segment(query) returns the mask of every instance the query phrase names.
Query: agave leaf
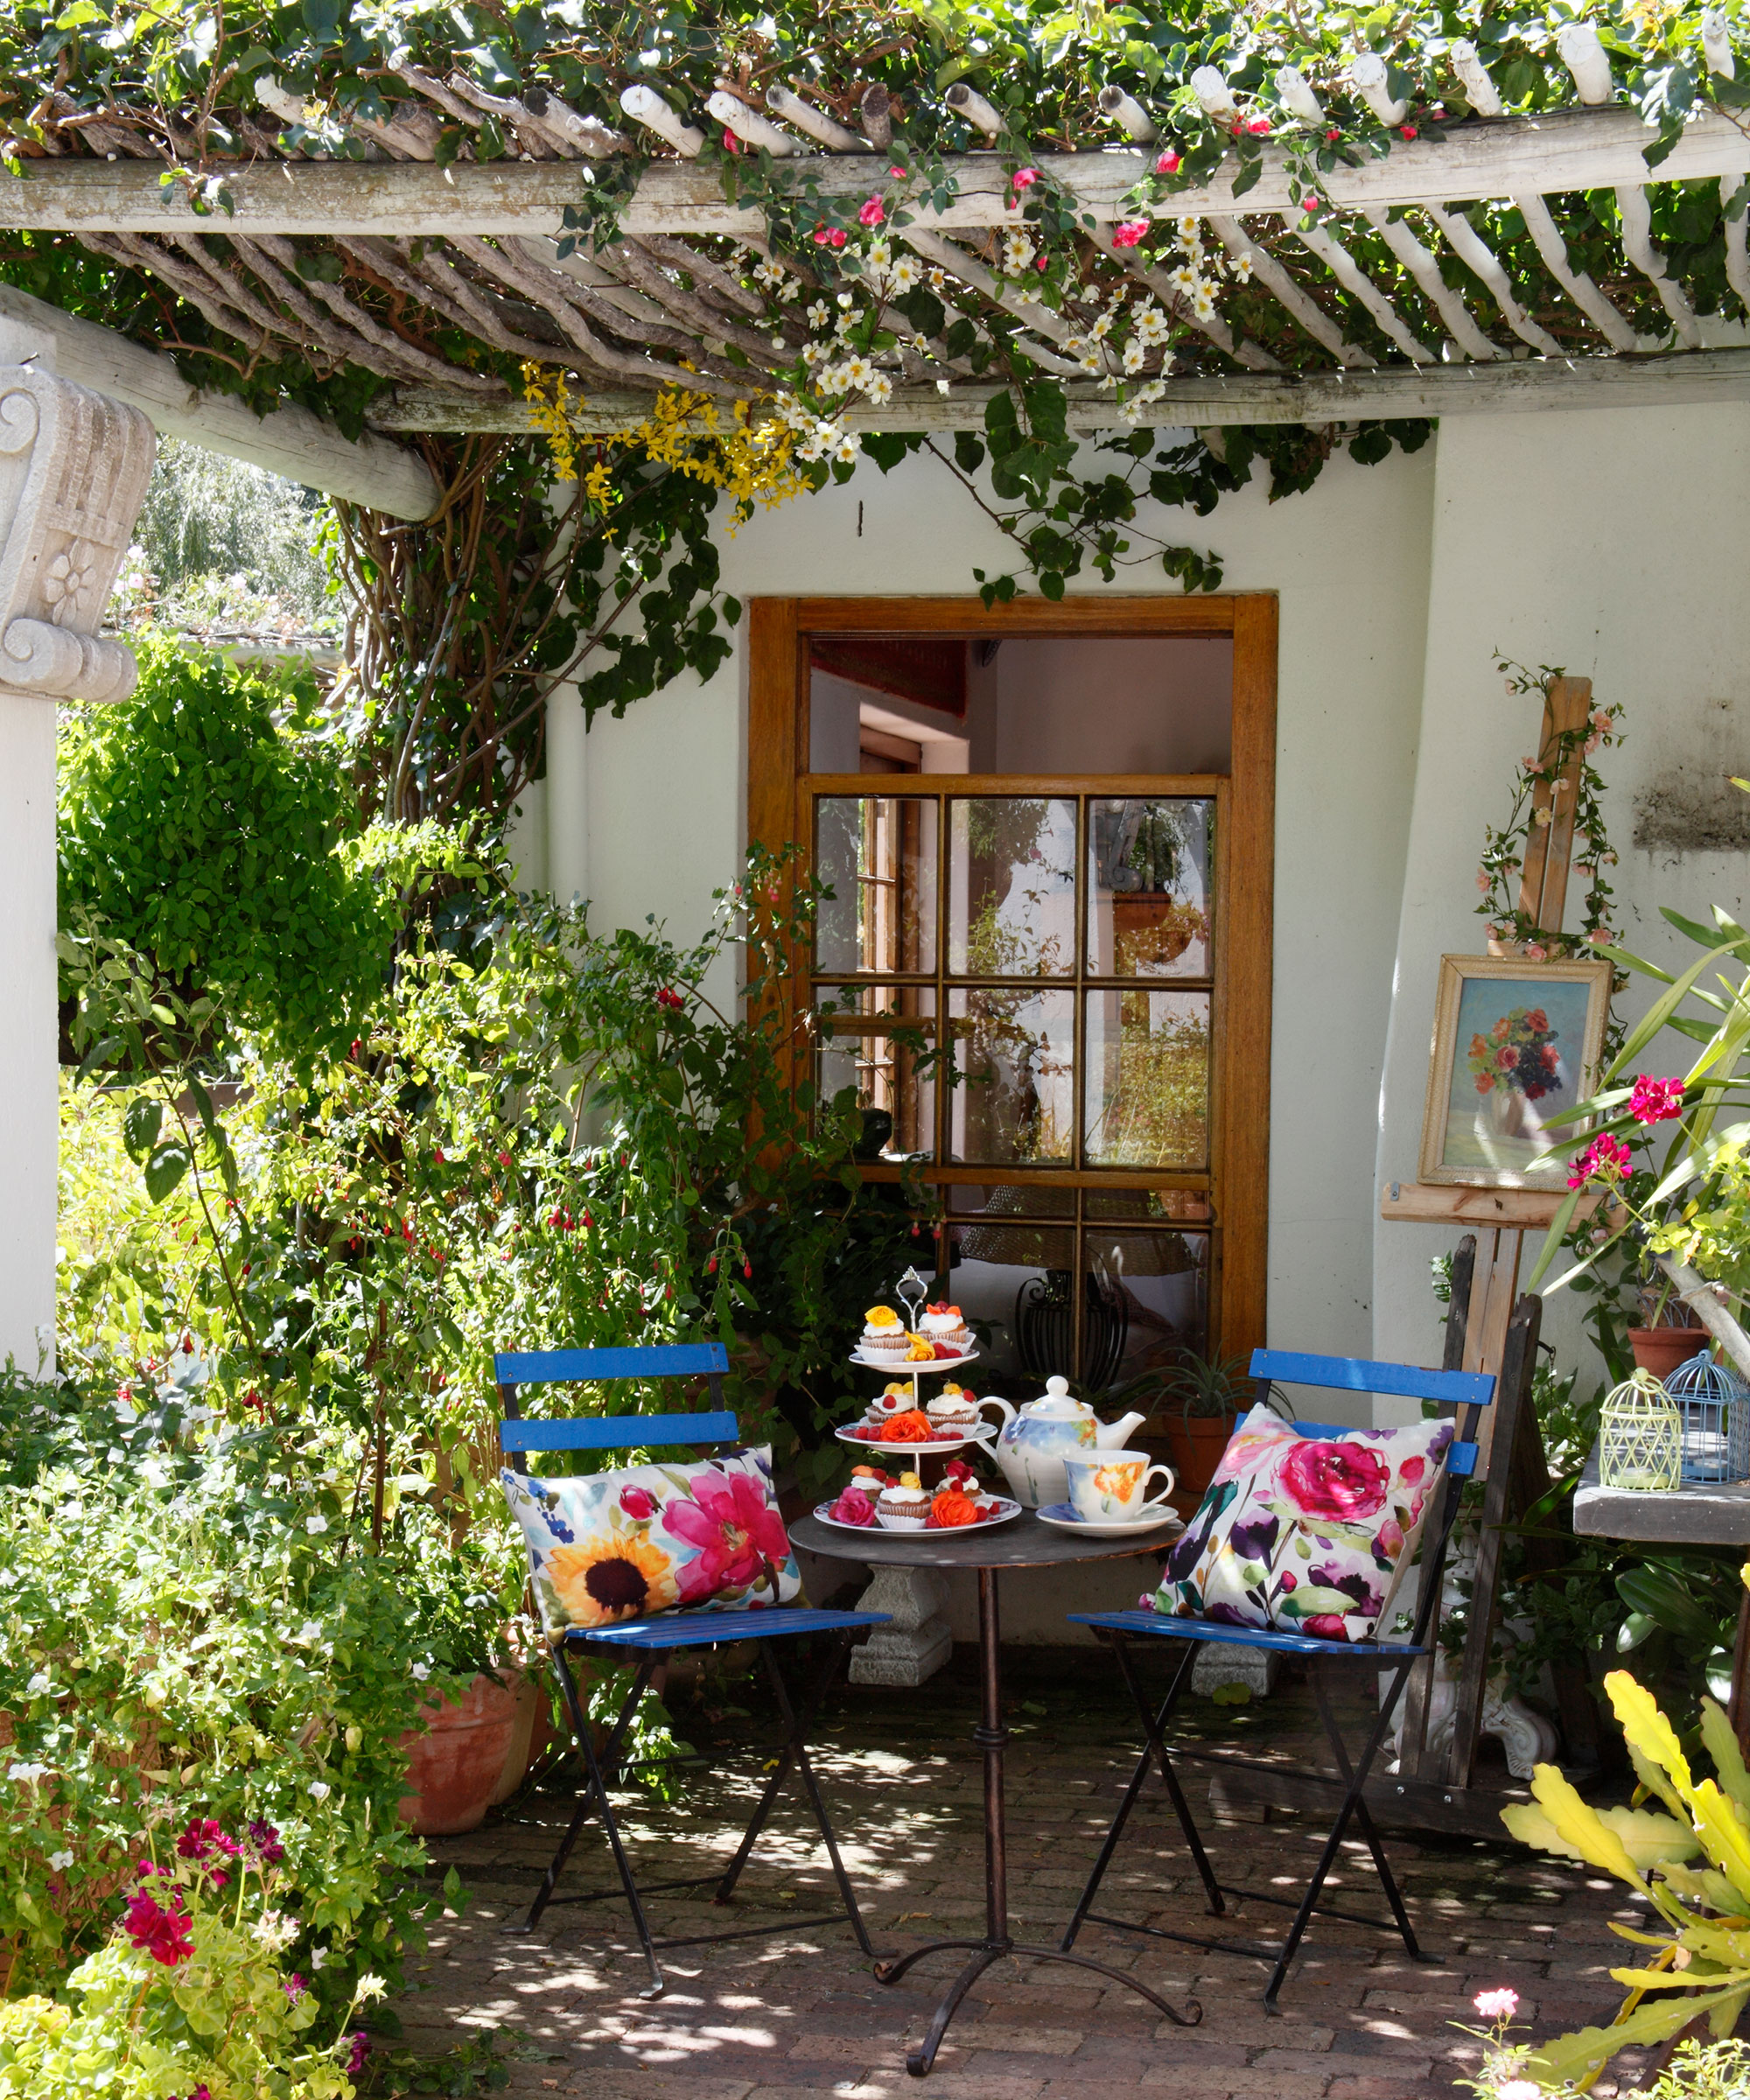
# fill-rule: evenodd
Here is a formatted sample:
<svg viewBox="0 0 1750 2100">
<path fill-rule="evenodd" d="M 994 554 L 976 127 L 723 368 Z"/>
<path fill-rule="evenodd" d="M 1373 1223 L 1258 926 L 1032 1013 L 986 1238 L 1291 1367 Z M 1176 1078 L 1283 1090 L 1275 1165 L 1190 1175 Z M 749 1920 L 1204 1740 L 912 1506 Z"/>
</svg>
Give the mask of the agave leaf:
<svg viewBox="0 0 1750 2100">
<path fill-rule="evenodd" d="M 1640 1890 L 1645 1886 L 1642 1874 L 1620 1838 L 1584 1801 L 1557 1768 L 1541 1763 L 1535 1768 L 1531 1793 L 1560 1837 L 1586 1862 L 1614 1875 Z"/>
<path fill-rule="evenodd" d="M 1702 1698 L 1700 1731 L 1703 1743 L 1715 1768 L 1718 1782 L 1741 1814 L 1750 1818 L 1750 1768 L 1746 1766 L 1735 1732 L 1723 1708 L 1711 1698 Z"/>
<path fill-rule="evenodd" d="M 1658 1764 L 1685 1797 L 1691 1792 L 1693 1783 L 1689 1766 L 1676 1733 L 1652 1696 L 1626 1670 L 1608 1673 L 1604 1684 L 1628 1744 Z"/>
</svg>

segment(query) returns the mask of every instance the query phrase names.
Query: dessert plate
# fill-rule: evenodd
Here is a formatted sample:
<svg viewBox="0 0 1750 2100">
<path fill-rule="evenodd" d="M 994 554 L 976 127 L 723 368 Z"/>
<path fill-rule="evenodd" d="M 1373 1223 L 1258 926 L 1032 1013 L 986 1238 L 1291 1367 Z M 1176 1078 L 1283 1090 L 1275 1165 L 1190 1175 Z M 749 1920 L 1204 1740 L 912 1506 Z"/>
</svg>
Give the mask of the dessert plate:
<svg viewBox="0 0 1750 2100">
<path fill-rule="evenodd" d="M 956 1531 L 967 1532 L 1007 1522 L 1022 1514 L 1022 1504 L 1005 1497 L 994 1498 L 997 1514 L 982 1519 L 976 1526 L 939 1527 L 927 1523 L 920 1531 L 899 1532 L 880 1525 L 866 1526 L 850 1523 L 831 1516 L 833 1503 L 830 1502 L 817 1505 L 812 1513 L 816 1520 L 832 1528 L 856 1533 L 880 1531 L 888 1536 L 941 1536 Z"/>
<path fill-rule="evenodd" d="M 1170 1525 L 1182 1531 L 1183 1521 L 1171 1507 L 1163 1502 L 1152 1506 L 1154 1513 L 1135 1519 L 1107 1523 L 1091 1523 L 1079 1516 L 1069 1503 L 1064 1502 L 1040 1507 L 1036 1513 L 1041 1522 L 1068 1530 L 1077 1530 L 1101 1536 L 1119 1536 L 1140 1534 Z"/>
<path fill-rule="evenodd" d="M 976 1361 L 980 1353 L 975 1349 L 956 1357 L 913 1360 L 903 1358 L 866 1356 L 859 1350 L 853 1350 L 850 1362 L 861 1368 L 886 1371 L 895 1377 L 949 1372 Z"/>
<path fill-rule="evenodd" d="M 886 1451 L 895 1454 L 917 1452 L 948 1453 L 968 1444 L 982 1442 L 994 1433 L 998 1424 L 987 1422 L 972 1431 L 944 1431 L 941 1436 L 916 1443 L 882 1441 L 877 1430 L 863 1434 L 864 1424 L 844 1425 L 835 1430 L 836 1438 L 864 1452 Z"/>
</svg>

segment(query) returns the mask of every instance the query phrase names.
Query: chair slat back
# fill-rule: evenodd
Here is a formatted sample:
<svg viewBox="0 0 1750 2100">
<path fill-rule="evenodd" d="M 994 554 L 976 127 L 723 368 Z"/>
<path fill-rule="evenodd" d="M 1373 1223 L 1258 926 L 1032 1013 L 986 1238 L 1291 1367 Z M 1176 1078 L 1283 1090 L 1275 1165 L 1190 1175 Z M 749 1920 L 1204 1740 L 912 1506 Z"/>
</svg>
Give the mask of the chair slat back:
<svg viewBox="0 0 1750 2100">
<path fill-rule="evenodd" d="M 723 1408 L 722 1378 L 728 1368 L 727 1352 L 718 1342 L 631 1348 L 499 1353 L 494 1362 L 503 1414 L 498 1429 L 502 1451 L 607 1451 L 671 1445 L 707 1446 L 737 1442 L 739 1432 L 735 1415 Z M 520 1416 L 519 1386 L 695 1376 L 704 1375 L 715 1408 L 708 1412 L 584 1418 L 531 1422 Z"/>
</svg>

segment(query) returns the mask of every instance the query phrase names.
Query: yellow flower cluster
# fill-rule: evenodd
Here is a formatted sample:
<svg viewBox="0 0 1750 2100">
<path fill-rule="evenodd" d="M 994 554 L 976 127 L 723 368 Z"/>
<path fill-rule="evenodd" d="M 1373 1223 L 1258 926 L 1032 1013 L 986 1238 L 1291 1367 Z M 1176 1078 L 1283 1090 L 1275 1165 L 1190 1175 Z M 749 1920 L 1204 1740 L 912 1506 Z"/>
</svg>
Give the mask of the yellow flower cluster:
<svg viewBox="0 0 1750 2100">
<path fill-rule="evenodd" d="M 724 491 L 732 497 L 731 531 L 751 517 L 757 505 L 771 508 L 806 491 L 811 485 L 794 457 L 795 433 L 774 417 L 751 422 L 749 402 L 736 402 L 725 423 L 718 404 L 704 395 L 667 388 L 657 398 L 653 413 L 630 438 L 652 460 Z"/>
<path fill-rule="evenodd" d="M 542 367 L 531 361 L 521 366 L 527 404 L 536 428 L 545 436 L 553 462 L 556 480 L 561 482 L 576 481 L 577 472 L 574 440 L 570 420 L 570 402 L 566 373 L 556 368 L 551 374 L 552 394 L 549 399 L 547 374 Z"/>
</svg>

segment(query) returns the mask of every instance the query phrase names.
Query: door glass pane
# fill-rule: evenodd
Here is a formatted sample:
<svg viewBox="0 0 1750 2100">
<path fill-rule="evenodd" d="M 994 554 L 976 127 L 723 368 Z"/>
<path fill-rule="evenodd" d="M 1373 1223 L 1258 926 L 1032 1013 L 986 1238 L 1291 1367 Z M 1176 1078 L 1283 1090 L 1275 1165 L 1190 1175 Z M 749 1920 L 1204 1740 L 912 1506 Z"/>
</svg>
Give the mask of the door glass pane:
<svg viewBox="0 0 1750 2100">
<path fill-rule="evenodd" d="M 1089 1221 L 1141 1222 L 1179 1221 L 1206 1223 L 1214 1220 L 1213 1206 L 1208 1193 L 1191 1188 L 1106 1189 L 1093 1187 L 1087 1190 L 1083 1215 Z"/>
<path fill-rule="evenodd" d="M 1073 1155 L 1074 994 L 1018 987 L 1012 990 L 957 990 L 949 993 L 953 1060 L 949 1112 L 952 1157 L 964 1162 L 1017 1165 L 1068 1163 Z"/>
<path fill-rule="evenodd" d="M 816 872 L 834 895 L 821 901 L 816 934 L 817 967 L 830 971 L 928 972 L 935 968 L 938 804 L 932 797 L 869 795 L 816 797 Z"/>
<path fill-rule="evenodd" d="M 1092 1391 L 1120 1384 L 1143 1371 L 1173 1367 L 1187 1353 L 1207 1353 L 1210 1238 L 1204 1233 L 1088 1231 L 1083 1247 L 1082 1380 Z"/>
<path fill-rule="evenodd" d="M 1097 991 L 1087 995 L 1083 1144 L 1088 1165 L 1201 1170 L 1208 1163 L 1210 998 L 1208 992 Z"/>
<path fill-rule="evenodd" d="M 1088 909 L 1087 974 L 1091 976 L 1208 976 L 1211 973 L 1210 908 L 1214 805 L 1213 799 L 1179 797 L 1092 801 L 1087 846 Z"/>
<path fill-rule="evenodd" d="M 1037 1397 L 1047 1376 L 1072 1371 L 1071 1284 L 1074 1258 L 1074 1228 L 993 1219 L 949 1227 L 948 1296 L 979 1334 L 981 1359 L 974 1380 L 974 1390 L 1001 1390 L 1011 1396 Z"/>
<path fill-rule="evenodd" d="M 955 800 L 950 805 L 948 968 L 958 976 L 1018 977 L 1068 976 L 1075 967 L 1074 888 L 1076 805 L 1074 800 L 1036 797 L 981 797 Z"/>
<path fill-rule="evenodd" d="M 982 1215 L 992 1220 L 1035 1219 L 1073 1221 L 1076 1214 L 1077 1191 L 1068 1180 L 1046 1185 L 951 1184 L 943 1191 L 948 1209 L 958 1218 Z"/>
<path fill-rule="evenodd" d="M 933 1156 L 934 1149 L 934 1083 L 928 1056 L 934 1034 L 933 1026 L 921 1022 L 916 1030 L 898 1033 L 889 1030 L 846 1032 L 843 1024 L 822 1038 L 816 1051 L 816 1083 L 822 1102 L 831 1102 L 845 1088 L 851 1088 L 864 1113 L 864 1136 L 857 1156 L 872 1160 Z"/>
<path fill-rule="evenodd" d="M 879 984 L 818 984 L 815 989 L 816 1004 L 823 1026 L 850 1019 L 906 1022 L 933 1018 L 936 1012 L 934 987 L 928 985 Z"/>
</svg>

